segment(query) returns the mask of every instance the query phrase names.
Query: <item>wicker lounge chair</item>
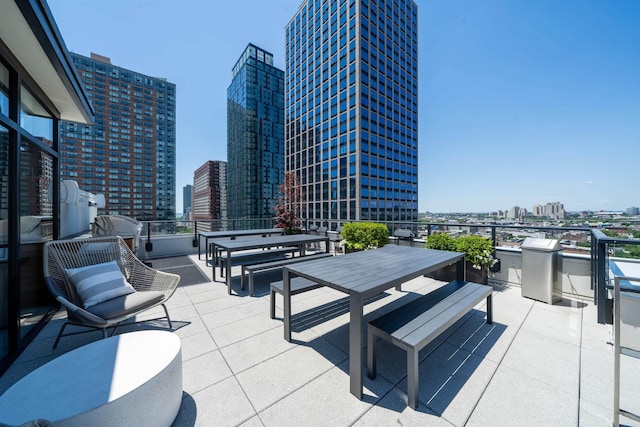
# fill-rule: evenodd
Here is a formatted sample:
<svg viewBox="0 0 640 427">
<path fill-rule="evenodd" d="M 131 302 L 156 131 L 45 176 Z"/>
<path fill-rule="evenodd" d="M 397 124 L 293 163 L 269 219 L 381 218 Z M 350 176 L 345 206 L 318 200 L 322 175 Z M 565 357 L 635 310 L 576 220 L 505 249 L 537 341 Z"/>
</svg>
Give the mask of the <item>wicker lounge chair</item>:
<svg viewBox="0 0 640 427">
<path fill-rule="evenodd" d="M 103 330 L 103 337 L 107 338 L 107 329 L 113 326 L 112 336 L 120 323 L 158 305 L 163 306 L 168 325 L 170 329 L 172 325 L 165 303 L 173 295 L 181 276 L 155 270 L 147 266 L 136 257 L 121 237 L 117 236 L 95 238 L 51 241 L 44 244 L 44 273 L 46 285 L 57 301 L 66 308 L 68 319 L 62 327 L 53 346 L 56 347 L 68 324 Z M 115 261 L 125 279 L 133 288 L 130 293 L 106 300 L 87 307 L 69 277 L 69 270 L 101 264 Z M 73 335 L 81 332 L 75 332 L 65 335 Z"/>
</svg>

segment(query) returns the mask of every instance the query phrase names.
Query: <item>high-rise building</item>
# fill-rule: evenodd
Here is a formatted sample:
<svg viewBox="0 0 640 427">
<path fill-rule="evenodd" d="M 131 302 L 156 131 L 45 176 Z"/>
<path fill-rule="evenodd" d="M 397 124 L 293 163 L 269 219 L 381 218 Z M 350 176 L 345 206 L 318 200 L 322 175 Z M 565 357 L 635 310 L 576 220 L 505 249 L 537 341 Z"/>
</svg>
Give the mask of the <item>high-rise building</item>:
<svg viewBox="0 0 640 427">
<path fill-rule="evenodd" d="M 191 219 L 194 221 L 201 221 L 198 225 L 198 229 L 204 231 L 210 231 L 224 229 L 226 226 L 225 222 L 227 218 L 227 163 L 223 161 L 208 161 L 194 171 L 193 197 Z"/>
<path fill-rule="evenodd" d="M 165 79 L 152 77 L 112 65 L 109 58 L 92 53 L 91 58 L 71 53 L 70 55 L 95 109 L 95 126 L 65 122 L 60 123 L 61 161 L 60 173 L 62 179 L 74 179 L 86 192 L 103 193 L 106 199 L 105 214 L 119 214 L 133 217 L 139 220 L 174 220 L 175 215 L 176 131 L 175 123 L 176 103 L 176 86 Z"/>
<path fill-rule="evenodd" d="M 304 216 L 318 222 L 328 219 L 331 227 L 340 222 L 352 220 L 418 220 L 418 67 L 417 6 L 414 0 L 338 0 L 329 2 L 322 0 L 305 0 L 286 27 L 285 136 L 285 170 L 294 172 L 302 186 Z"/>
<path fill-rule="evenodd" d="M 273 65 L 273 55 L 250 43 L 232 69 L 232 81 L 227 91 L 227 129 L 228 193 L 228 219 L 243 220 L 235 226 L 248 228 L 263 227 L 264 221 L 274 218 L 274 209 L 284 174 L 284 72 Z"/>
<path fill-rule="evenodd" d="M 550 218 L 555 219 L 565 219 L 565 212 L 563 204 L 559 202 L 553 202 L 551 203 L 547 203 L 545 207 L 545 215 Z"/>
<path fill-rule="evenodd" d="M 188 184 L 183 187 L 183 219 L 187 220 L 191 219 L 192 206 L 192 202 L 193 186 Z"/>
<path fill-rule="evenodd" d="M 509 209 L 506 215 L 506 218 L 511 219 L 517 219 L 520 217 L 521 213 L 521 208 L 518 206 L 514 206 L 510 209 Z"/>
<path fill-rule="evenodd" d="M 544 216 L 545 214 L 545 206 L 539 205 L 541 204 L 536 204 L 535 206 L 534 204 L 532 211 L 532 215 L 536 217 Z"/>
<path fill-rule="evenodd" d="M 626 209 L 626 213 L 629 215 L 638 215 L 640 212 L 640 208 L 633 206 Z"/>
</svg>

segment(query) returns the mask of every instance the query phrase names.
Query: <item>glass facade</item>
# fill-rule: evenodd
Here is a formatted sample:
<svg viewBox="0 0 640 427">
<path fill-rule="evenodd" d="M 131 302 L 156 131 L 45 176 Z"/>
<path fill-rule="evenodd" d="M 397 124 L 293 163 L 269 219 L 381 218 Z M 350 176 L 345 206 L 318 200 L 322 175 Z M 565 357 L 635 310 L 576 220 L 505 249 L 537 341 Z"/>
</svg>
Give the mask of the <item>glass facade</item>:
<svg viewBox="0 0 640 427">
<path fill-rule="evenodd" d="M 84 191 L 104 194 L 106 201 L 105 214 L 121 214 L 141 220 L 175 220 L 176 162 L 176 85 L 163 79 L 151 77 L 112 65 L 108 59 L 94 54 L 90 58 L 75 54 L 70 54 L 95 110 L 95 125 L 91 126 L 61 121 L 61 179 L 74 179 Z"/>
<path fill-rule="evenodd" d="M 284 72 L 273 66 L 273 55 L 251 44 L 246 49 L 234 67 L 232 73 L 233 79 L 227 91 L 227 163 L 227 213 L 229 219 L 242 219 L 245 228 L 259 228 L 263 223 L 262 219 L 274 218 L 274 207 L 284 175 Z"/>
<path fill-rule="evenodd" d="M 54 307 L 54 301 L 43 283 L 42 248 L 45 242 L 54 238 L 54 190 L 58 154 L 56 150 L 57 137 L 54 132 L 57 122 L 44 99 L 40 98 L 15 68 L 2 62 L 0 56 L 0 360 L 17 351 L 22 340 Z"/>
<path fill-rule="evenodd" d="M 303 201 L 301 206 L 304 217 L 334 226 L 350 220 L 417 221 L 418 167 L 418 109 L 417 6 L 413 0 L 306 0 L 286 28 L 285 135 L 285 167 L 296 174 L 302 184 Z"/>
</svg>

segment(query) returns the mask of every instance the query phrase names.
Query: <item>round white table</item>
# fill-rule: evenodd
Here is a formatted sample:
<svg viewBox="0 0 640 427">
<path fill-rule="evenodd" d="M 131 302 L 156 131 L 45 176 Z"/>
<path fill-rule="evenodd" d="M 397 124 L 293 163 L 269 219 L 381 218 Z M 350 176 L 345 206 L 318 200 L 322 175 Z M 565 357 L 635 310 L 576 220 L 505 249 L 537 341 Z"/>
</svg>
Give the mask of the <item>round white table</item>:
<svg viewBox="0 0 640 427">
<path fill-rule="evenodd" d="M 9 388 L 0 398 L 0 423 L 16 425 L 35 419 L 47 419 L 57 426 L 170 426 L 178 413 L 182 397 L 182 363 L 180 338 L 171 332 L 163 331 L 141 331 L 119 335 L 91 343 L 64 354 L 33 371 Z"/>
</svg>

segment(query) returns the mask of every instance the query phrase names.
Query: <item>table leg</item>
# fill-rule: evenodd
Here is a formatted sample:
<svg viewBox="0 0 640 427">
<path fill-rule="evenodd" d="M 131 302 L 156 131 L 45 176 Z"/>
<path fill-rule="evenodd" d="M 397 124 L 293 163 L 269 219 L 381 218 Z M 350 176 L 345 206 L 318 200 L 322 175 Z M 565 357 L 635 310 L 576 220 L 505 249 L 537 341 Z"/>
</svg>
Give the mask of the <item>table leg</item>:
<svg viewBox="0 0 640 427">
<path fill-rule="evenodd" d="M 465 260 L 464 258 L 462 259 L 456 263 L 456 280 L 460 281 L 464 281 L 465 279 Z"/>
<path fill-rule="evenodd" d="M 284 332 L 284 339 L 290 342 L 291 340 L 291 291 L 290 275 L 289 271 L 285 268 L 283 268 L 283 310 Z"/>
<path fill-rule="evenodd" d="M 198 260 L 202 259 L 200 258 L 201 252 L 200 244 L 201 240 L 201 236 L 202 235 L 198 234 Z"/>
<path fill-rule="evenodd" d="M 350 295 L 350 313 L 349 336 L 349 362 L 350 384 L 350 392 L 359 399 L 362 399 L 362 389 L 363 373 L 362 368 L 364 359 L 362 338 L 363 330 L 363 300 L 361 295 L 355 294 Z"/>
<path fill-rule="evenodd" d="M 225 277 L 227 284 L 228 290 L 228 294 L 231 295 L 232 294 L 231 279 L 231 266 L 232 262 L 231 255 L 231 251 L 227 249 L 226 267 L 225 265 L 226 277 Z"/>
</svg>

